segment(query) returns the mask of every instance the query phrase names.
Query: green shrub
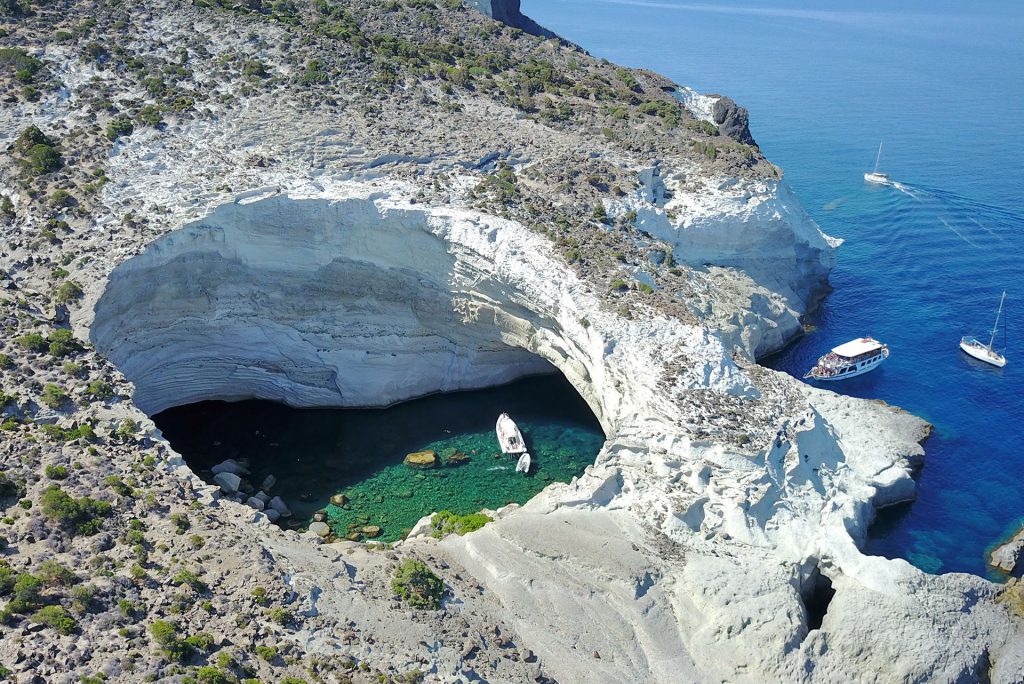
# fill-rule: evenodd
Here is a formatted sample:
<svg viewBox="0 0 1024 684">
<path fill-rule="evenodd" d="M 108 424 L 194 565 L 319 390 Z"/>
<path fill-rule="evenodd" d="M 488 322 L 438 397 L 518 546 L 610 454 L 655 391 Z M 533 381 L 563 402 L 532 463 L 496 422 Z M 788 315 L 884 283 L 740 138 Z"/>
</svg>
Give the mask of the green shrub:
<svg viewBox="0 0 1024 684">
<path fill-rule="evenodd" d="M 70 330 L 66 329 L 57 329 L 47 337 L 48 345 L 48 350 L 51 355 L 58 358 L 68 356 L 79 353 L 83 348 Z"/>
<path fill-rule="evenodd" d="M 96 533 L 102 524 L 102 519 L 111 515 L 113 511 L 110 503 L 86 497 L 76 499 L 68 494 L 57 485 L 51 485 L 44 492 L 40 499 L 41 508 L 44 515 L 53 520 L 74 533 L 88 535 Z"/>
<path fill-rule="evenodd" d="M 444 583 L 423 562 L 413 559 L 406 559 L 401 562 L 396 571 L 391 583 L 392 591 L 412 607 L 436 610 L 440 608 L 444 592 Z"/>
<path fill-rule="evenodd" d="M 435 529 L 434 536 L 439 539 L 451 533 L 462 535 L 479 529 L 492 520 L 489 516 L 481 513 L 472 513 L 461 516 L 455 514 L 447 510 L 441 510 L 432 517 L 431 522 Z"/>
<path fill-rule="evenodd" d="M 46 406 L 54 410 L 58 409 L 63 402 L 67 397 L 67 392 L 60 387 L 52 383 L 48 383 L 44 387 L 40 395 L 40 401 Z"/>
<path fill-rule="evenodd" d="M 179 638 L 177 625 L 168 621 L 156 620 L 150 627 L 150 633 L 154 641 L 168 658 L 178 661 L 184 661 L 194 653 L 194 648 L 183 639 Z"/>
<path fill-rule="evenodd" d="M 69 280 L 62 283 L 57 289 L 53 297 L 54 301 L 58 303 L 68 303 L 76 301 L 82 297 L 83 291 L 80 285 L 76 281 Z"/>
<path fill-rule="evenodd" d="M 67 478 L 69 473 L 67 467 L 62 465 L 46 465 L 44 472 L 47 478 L 55 480 L 63 480 Z"/>
<path fill-rule="evenodd" d="M 29 351 L 38 352 L 44 352 L 48 350 L 48 345 L 44 337 L 40 333 L 34 332 L 19 337 L 15 340 L 20 346 Z"/>
<path fill-rule="evenodd" d="M 43 586 L 43 581 L 36 576 L 26 573 L 22 573 L 17 575 L 11 591 L 11 598 L 5 609 L 7 613 L 22 614 L 40 608 L 43 604 L 41 593 Z"/>
<path fill-rule="evenodd" d="M 256 646 L 255 651 L 260 658 L 268 662 L 272 662 L 277 657 L 278 653 L 277 648 L 270 646 L 262 646 Z"/>
<path fill-rule="evenodd" d="M 215 644 L 215 639 L 210 633 L 200 633 L 188 637 L 184 640 L 188 645 L 202 652 L 208 652 L 212 650 Z"/>
<path fill-rule="evenodd" d="M 267 616 L 274 622 L 282 626 L 290 624 L 293 621 L 294 617 L 290 611 L 282 607 L 272 609 Z"/>
<path fill-rule="evenodd" d="M 43 144 L 39 144 L 32 147 L 24 156 L 22 162 L 26 171 L 34 175 L 42 175 L 54 172 L 62 167 L 64 163 L 60 153 L 53 147 Z"/>
<path fill-rule="evenodd" d="M 48 559 L 40 563 L 37 573 L 40 578 L 48 584 L 56 586 L 69 586 L 74 583 L 77 578 L 72 572 L 57 561 L 52 559 Z"/>
<path fill-rule="evenodd" d="M 172 582 L 177 586 L 186 585 L 199 593 L 203 593 L 207 590 L 207 586 L 199 577 L 195 572 L 186 569 L 180 571 L 172 578 Z"/>
<path fill-rule="evenodd" d="M 226 674 L 216 667 L 208 665 L 199 668 L 196 673 L 196 679 L 203 684 L 227 684 L 231 681 Z"/>
<path fill-rule="evenodd" d="M 134 125 L 129 117 L 123 116 L 118 116 L 107 123 L 106 134 L 107 138 L 113 141 L 122 136 L 126 136 L 131 135 L 134 131 Z"/>
<path fill-rule="evenodd" d="M 51 605 L 41 608 L 32 615 L 30 619 L 34 622 L 53 628 L 63 635 L 69 635 L 74 633 L 78 630 L 78 625 L 76 620 L 68 614 L 64 608 L 58 605 Z"/>
<path fill-rule="evenodd" d="M 103 400 L 114 396 L 114 389 L 108 382 L 101 380 L 92 380 L 87 386 L 85 391 L 86 395 L 95 400 Z"/>
</svg>

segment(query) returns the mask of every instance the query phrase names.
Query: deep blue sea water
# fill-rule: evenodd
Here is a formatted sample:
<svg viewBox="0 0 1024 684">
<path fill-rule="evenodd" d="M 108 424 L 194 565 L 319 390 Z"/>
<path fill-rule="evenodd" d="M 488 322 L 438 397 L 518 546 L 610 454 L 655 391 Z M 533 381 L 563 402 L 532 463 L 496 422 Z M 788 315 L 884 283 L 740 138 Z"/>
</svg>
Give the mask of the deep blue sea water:
<svg viewBox="0 0 1024 684">
<path fill-rule="evenodd" d="M 872 530 L 868 553 L 905 558 L 928 572 L 963 571 L 986 575 L 985 551 L 1024 521 L 1024 410 L 1024 210 L 1021 201 L 1024 173 L 1024 3 L 1013 1 L 816 2 L 731 0 L 726 4 L 656 0 L 523 0 L 523 12 L 598 56 L 632 66 L 652 69 L 703 92 L 727 94 L 751 111 L 751 129 L 765 154 L 781 167 L 807 209 L 828 234 L 846 239 L 831 279 L 835 290 L 813 321 L 818 329 L 766 364 L 798 376 L 831 346 L 868 333 L 888 343 L 893 355 L 878 371 L 831 387 L 855 396 L 885 399 L 926 418 L 935 425 L 915 503 L 884 511 Z M 963 333 L 988 334 L 1002 289 L 1007 289 L 1008 366 L 1000 371 L 969 360 L 956 347 Z M 886 143 L 881 165 L 904 189 L 866 185 L 861 174 L 872 167 L 879 141 Z"/>
</svg>

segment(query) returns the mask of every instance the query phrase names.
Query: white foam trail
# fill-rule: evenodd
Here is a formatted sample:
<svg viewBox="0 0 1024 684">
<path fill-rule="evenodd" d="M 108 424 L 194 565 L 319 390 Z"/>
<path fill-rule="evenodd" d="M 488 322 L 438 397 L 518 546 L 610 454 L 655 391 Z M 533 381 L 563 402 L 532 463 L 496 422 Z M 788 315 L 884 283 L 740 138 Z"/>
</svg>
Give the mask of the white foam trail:
<svg viewBox="0 0 1024 684">
<path fill-rule="evenodd" d="M 981 223 L 972 217 L 968 217 L 968 219 L 980 228 L 999 240 L 1005 242 L 1005 239 L 1000 235 L 986 226 Z"/>
<path fill-rule="evenodd" d="M 921 199 L 921 195 L 919 191 L 917 191 L 902 183 L 894 181 L 890 181 L 891 186 L 900 191 L 915 199 Z"/>
<path fill-rule="evenodd" d="M 976 248 L 980 248 L 981 247 L 966 237 L 953 227 L 945 218 L 940 216 L 939 219 L 945 226 L 964 241 L 970 245 Z"/>
</svg>

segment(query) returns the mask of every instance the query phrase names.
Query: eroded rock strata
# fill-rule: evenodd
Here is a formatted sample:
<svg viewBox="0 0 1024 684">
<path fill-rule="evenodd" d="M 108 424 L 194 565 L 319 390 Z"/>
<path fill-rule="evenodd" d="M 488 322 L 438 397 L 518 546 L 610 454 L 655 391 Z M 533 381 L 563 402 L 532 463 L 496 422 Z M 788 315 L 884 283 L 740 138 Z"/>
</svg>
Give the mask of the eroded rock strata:
<svg viewBox="0 0 1024 684">
<path fill-rule="evenodd" d="M 730 101 L 694 93 L 647 72 L 618 69 L 540 31 L 513 29 L 454 2 L 182 3 L 151 0 L 128 10 L 113 2 L 16 7 L 4 16 L 8 44 L 0 133 L 10 146 L 3 160 L 3 458 L 4 620 L 0 662 L 22 681 L 73 681 L 102 673 L 112 682 L 191 677 L 323 681 L 723 681 L 1016 681 L 1024 667 L 1018 598 L 973 575 L 928 576 L 903 561 L 868 557 L 859 550 L 875 507 L 912 498 L 928 425 L 896 408 L 821 392 L 753 362 L 800 332 L 800 317 L 823 295 L 836 244 L 804 212 L 778 171 L 752 147 L 745 112 Z M 299 406 L 380 406 L 427 393 L 490 385 L 553 367 L 565 375 L 592 407 L 609 438 L 593 466 L 573 483 L 552 485 L 524 507 L 509 507 L 478 532 L 438 540 L 420 533 L 391 549 L 287 532 L 197 478 L 154 430 L 146 415 L 189 400 L 264 397 Z M 447 596 L 441 610 L 417 610 L 396 599 L 390 579 L 407 558 L 420 559 L 444 580 Z M 481 7 L 496 19 L 520 17 L 517 1 Z M 45 579 L 34 595 L 25 574 Z"/>
</svg>

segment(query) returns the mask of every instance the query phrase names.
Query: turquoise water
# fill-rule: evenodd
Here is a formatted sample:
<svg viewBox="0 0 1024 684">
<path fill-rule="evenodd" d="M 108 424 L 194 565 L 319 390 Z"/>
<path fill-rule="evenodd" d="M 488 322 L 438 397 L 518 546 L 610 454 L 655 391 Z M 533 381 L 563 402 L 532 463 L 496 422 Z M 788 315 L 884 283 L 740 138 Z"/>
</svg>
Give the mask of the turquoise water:
<svg viewBox="0 0 1024 684">
<path fill-rule="evenodd" d="M 594 460 L 605 439 L 599 425 L 583 400 L 560 374 L 529 378 L 496 388 L 426 397 L 383 409 L 294 409 L 267 401 L 206 402 L 173 408 L 153 417 L 159 429 L 197 474 L 212 482 L 211 467 L 229 457 L 246 463 L 252 474 L 246 478 L 257 487 L 270 474 L 278 480 L 269 493 L 281 496 L 295 515 L 280 522 L 288 527 L 305 528 L 316 511 L 326 511 L 333 533 L 340 538 L 368 526 L 380 527 L 379 541 L 396 541 L 423 516 L 444 508 L 460 515 L 526 501 L 554 480 L 568 482 Z M 528 475 L 514 473 L 515 460 L 500 454 L 494 431 L 495 419 L 505 410 L 517 421 L 535 463 Z M 403 464 L 406 454 L 423 450 L 435 450 L 441 463 L 434 469 L 417 469 Z M 334 494 L 343 494 L 349 499 L 343 508 L 329 504 Z M 456 452 L 465 458 L 457 465 L 446 462 Z"/>
<path fill-rule="evenodd" d="M 723 92 L 751 110 L 751 130 L 766 155 L 781 167 L 805 206 L 827 233 L 846 239 L 831 279 L 835 290 L 813 321 L 818 329 L 766 363 L 799 377 L 829 347 L 867 333 L 889 343 L 893 355 L 878 371 L 831 387 L 854 396 L 884 399 L 925 417 L 936 426 L 920 476 L 917 502 L 884 511 L 870 533 L 868 553 L 906 558 L 927 572 L 963 571 L 986 575 L 985 551 L 1024 521 L 1024 458 L 1018 452 L 1024 429 L 1020 404 L 1024 391 L 1024 345 L 1018 332 L 1024 330 L 1024 218 L 1019 199 L 1024 180 L 1024 3 L 1014 2 L 780 2 L 731 1 L 726 5 L 660 0 L 523 0 L 524 12 L 600 57 L 658 71 L 704 92 Z M 1008 366 L 1000 371 L 968 359 L 956 347 L 961 335 L 988 335 L 1002 289 L 1007 289 Z M 861 174 L 872 167 L 879 141 L 886 142 L 881 165 L 904 189 L 866 185 Z"/>
</svg>

